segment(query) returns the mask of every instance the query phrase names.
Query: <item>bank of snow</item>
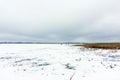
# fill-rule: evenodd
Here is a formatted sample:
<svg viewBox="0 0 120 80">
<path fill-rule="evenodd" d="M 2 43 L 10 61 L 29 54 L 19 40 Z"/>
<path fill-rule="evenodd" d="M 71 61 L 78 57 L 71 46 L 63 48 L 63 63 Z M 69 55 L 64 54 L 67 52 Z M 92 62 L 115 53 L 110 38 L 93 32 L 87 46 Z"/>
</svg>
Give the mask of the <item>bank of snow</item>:
<svg viewBox="0 0 120 80">
<path fill-rule="evenodd" d="M 120 80 L 119 73 L 120 75 L 120 51 L 118 50 L 91 50 L 85 49 L 81 47 L 76 47 L 67 45 L 53 44 L 1 44 L 0 47 L 0 79 L 3 80 L 71 80 L 107 80 Z"/>
</svg>

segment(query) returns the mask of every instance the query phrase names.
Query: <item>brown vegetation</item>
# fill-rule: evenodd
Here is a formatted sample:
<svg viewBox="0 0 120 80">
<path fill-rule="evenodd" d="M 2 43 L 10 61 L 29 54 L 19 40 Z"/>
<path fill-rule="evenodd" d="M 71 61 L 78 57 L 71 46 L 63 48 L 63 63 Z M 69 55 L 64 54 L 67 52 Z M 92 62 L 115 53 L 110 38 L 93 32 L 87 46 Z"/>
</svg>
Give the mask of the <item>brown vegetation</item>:
<svg viewBox="0 0 120 80">
<path fill-rule="evenodd" d="M 93 43 L 89 44 L 77 44 L 73 46 L 84 46 L 86 48 L 90 48 L 103 49 L 120 49 L 120 43 Z"/>
</svg>

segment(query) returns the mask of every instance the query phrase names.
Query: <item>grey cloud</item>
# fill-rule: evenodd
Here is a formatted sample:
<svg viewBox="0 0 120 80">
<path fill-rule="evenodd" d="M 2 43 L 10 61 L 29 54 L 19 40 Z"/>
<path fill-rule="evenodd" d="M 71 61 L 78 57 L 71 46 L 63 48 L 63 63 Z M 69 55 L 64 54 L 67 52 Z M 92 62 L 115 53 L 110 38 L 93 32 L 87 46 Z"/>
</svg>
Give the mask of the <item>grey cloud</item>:
<svg viewBox="0 0 120 80">
<path fill-rule="evenodd" d="M 0 40 L 4 40 L 19 41 L 19 40 L 23 41 L 27 40 L 34 41 L 81 41 L 91 42 L 98 41 L 108 41 L 113 39 L 114 40 L 119 41 L 119 37 L 120 30 L 119 25 L 120 27 L 120 7 L 119 5 L 120 1 L 118 0 L 109 0 L 62 0 L 58 1 L 54 0 L 45 0 L 47 1 L 39 0 L 34 0 L 36 1 L 30 0 L 8 0 L 10 1 L 5 0 L 1 0 L 0 7 L 0 12 L 1 10 L 0 17 Z M 7 36 L 2 36 L 2 35 L 6 35 Z"/>
</svg>

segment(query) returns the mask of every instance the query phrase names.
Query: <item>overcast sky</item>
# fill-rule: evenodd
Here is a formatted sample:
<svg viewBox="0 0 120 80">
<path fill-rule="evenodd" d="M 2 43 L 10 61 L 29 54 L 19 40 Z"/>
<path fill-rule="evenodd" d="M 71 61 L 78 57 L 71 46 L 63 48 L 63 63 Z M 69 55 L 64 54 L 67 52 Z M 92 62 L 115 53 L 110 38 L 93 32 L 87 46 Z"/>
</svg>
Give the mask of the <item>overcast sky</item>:
<svg viewBox="0 0 120 80">
<path fill-rule="evenodd" d="M 50 42 L 61 42 L 65 41 L 82 42 L 120 42 L 120 0 L 0 0 L 0 41 L 31 41 Z"/>
</svg>

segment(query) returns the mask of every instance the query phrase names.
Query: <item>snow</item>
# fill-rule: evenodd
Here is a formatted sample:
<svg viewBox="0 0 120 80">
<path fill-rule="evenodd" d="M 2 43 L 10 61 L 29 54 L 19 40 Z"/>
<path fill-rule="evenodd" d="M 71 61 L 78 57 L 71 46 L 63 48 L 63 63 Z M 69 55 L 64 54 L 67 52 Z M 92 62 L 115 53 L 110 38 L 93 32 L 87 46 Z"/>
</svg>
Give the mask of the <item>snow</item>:
<svg viewBox="0 0 120 80">
<path fill-rule="evenodd" d="M 64 45 L 58 44 L 0 44 L 0 80 L 120 80 L 119 73 L 120 75 L 120 50 L 105 50 L 97 49 L 99 50 L 90 49 L 86 49 L 82 47 L 77 47 L 69 45 L 63 44 Z"/>
</svg>

